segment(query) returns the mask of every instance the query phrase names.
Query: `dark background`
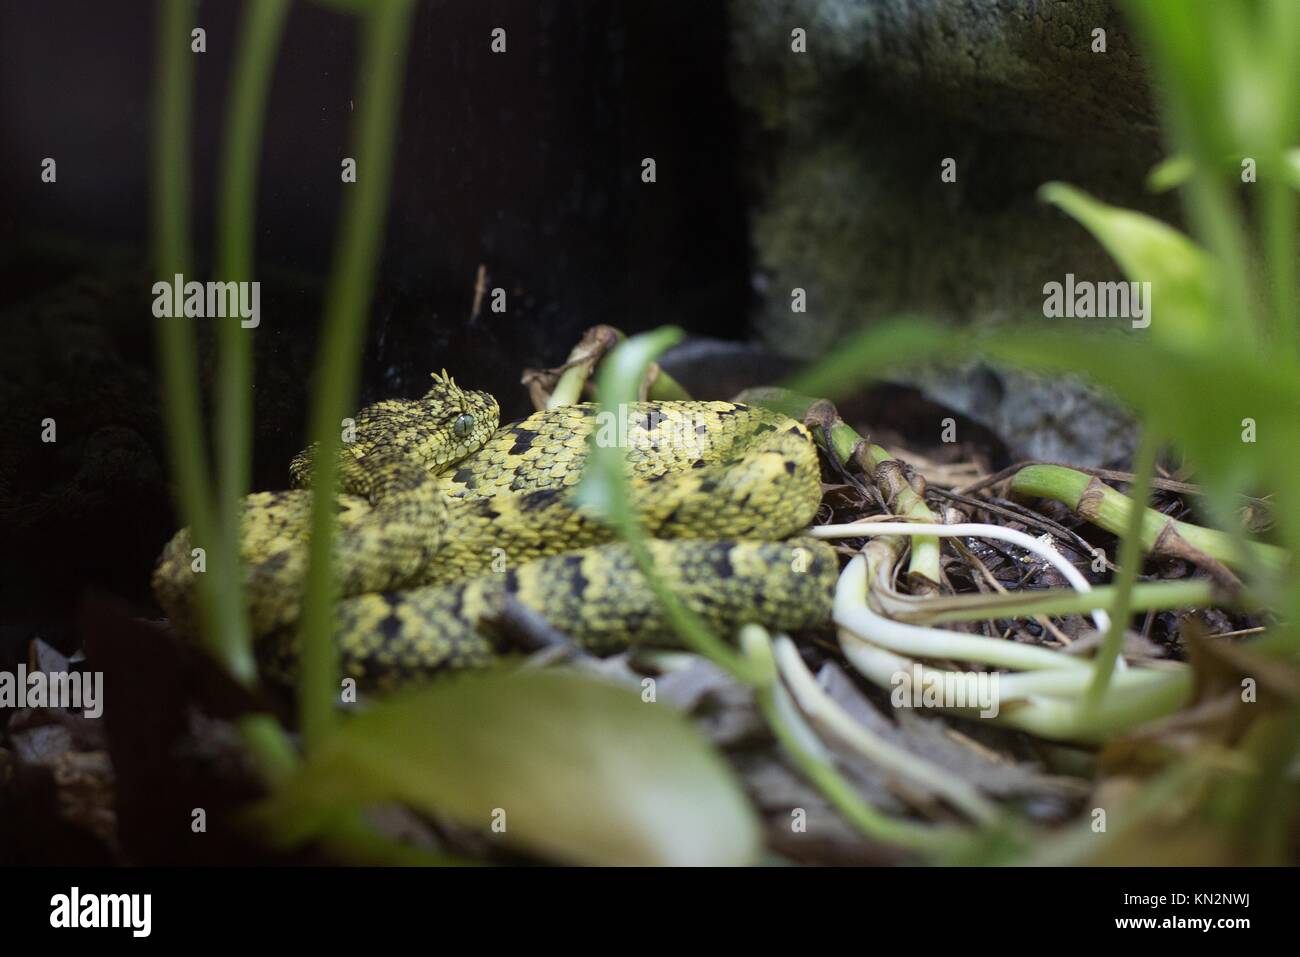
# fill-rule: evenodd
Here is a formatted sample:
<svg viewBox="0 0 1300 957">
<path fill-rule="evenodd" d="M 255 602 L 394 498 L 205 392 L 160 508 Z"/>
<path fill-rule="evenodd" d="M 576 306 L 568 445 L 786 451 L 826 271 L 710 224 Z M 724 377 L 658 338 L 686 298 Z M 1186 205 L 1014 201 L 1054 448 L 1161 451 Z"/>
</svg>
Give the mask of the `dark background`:
<svg viewBox="0 0 1300 957">
<path fill-rule="evenodd" d="M 721 2 L 610 3 L 587 0 L 449 0 L 419 3 L 410 40 L 387 232 L 368 329 L 359 402 L 423 392 L 429 371 L 446 367 L 465 385 L 495 391 L 510 417 L 529 411 L 520 370 L 558 364 L 586 326 L 605 321 L 633 331 L 672 321 L 698 334 L 743 338 L 750 301 L 744 197 L 736 171 L 736 120 L 726 81 L 727 26 Z M 0 8 L 0 384 L 6 412 L 0 431 L 0 532 L 5 563 L 0 603 L 9 652 L 35 634 L 54 640 L 86 587 L 103 587 L 149 610 L 148 571 L 174 527 L 156 388 L 148 233 L 155 4 L 133 0 L 6 0 Z M 320 3 L 299 0 L 292 6 L 274 73 L 258 180 L 256 275 L 262 282 L 262 323 L 256 333 L 255 488 L 284 487 L 286 462 L 302 444 L 308 384 L 342 194 L 340 160 L 348 155 L 359 22 Z M 197 2 L 194 23 L 207 31 L 207 52 L 194 55 L 193 217 L 197 278 L 207 279 L 220 135 L 241 3 Z M 509 312 L 469 318 L 478 265 L 508 294 Z M 58 423 L 58 442 L 40 443 L 41 421 L 48 415 Z M 490 30 L 507 29 L 508 53 L 490 53 Z M 656 158 L 659 182 L 642 184 L 639 162 Z M 57 184 L 41 183 L 41 160 L 57 160 Z"/>
</svg>

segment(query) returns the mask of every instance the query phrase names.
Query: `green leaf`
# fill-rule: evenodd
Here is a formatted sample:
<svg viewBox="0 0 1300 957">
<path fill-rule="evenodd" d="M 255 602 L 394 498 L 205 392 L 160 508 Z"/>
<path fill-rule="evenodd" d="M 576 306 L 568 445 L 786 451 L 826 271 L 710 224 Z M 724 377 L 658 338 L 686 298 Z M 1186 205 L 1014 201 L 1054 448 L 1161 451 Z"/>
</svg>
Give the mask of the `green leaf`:
<svg viewBox="0 0 1300 957">
<path fill-rule="evenodd" d="M 1130 282 L 1150 282 L 1151 335 L 1165 341 L 1191 347 L 1222 336 L 1222 325 L 1214 324 L 1215 268 L 1210 257 L 1183 234 L 1165 224 L 1144 214 L 1105 204 L 1079 190 L 1062 183 L 1048 183 L 1039 190 L 1040 198 L 1060 208 L 1087 228 L 1109 252 Z"/>
<path fill-rule="evenodd" d="M 511 847 L 557 861 L 599 865 L 739 865 L 755 861 L 761 846 L 756 817 L 728 768 L 685 718 L 669 705 L 643 702 L 636 692 L 570 672 L 491 670 L 461 674 L 425 688 L 397 694 L 349 721 L 309 756 L 303 768 L 259 808 L 258 817 L 281 842 L 297 843 L 317 833 L 329 821 L 357 806 L 395 800 L 483 831 Z M 504 831 L 493 831 L 494 814 L 504 818 Z"/>
<path fill-rule="evenodd" d="M 625 473 L 624 450 L 617 445 L 601 441 L 601 430 L 597 429 L 590 438 L 588 463 L 577 490 L 576 499 L 579 504 L 593 510 L 616 531 L 632 552 L 639 568 L 672 626 L 689 649 L 707 657 L 740 681 L 752 684 L 755 677 L 748 662 L 711 631 L 664 583 L 658 574 L 645 543 L 645 534 L 634 506 Z M 643 378 L 650 364 L 684 335 L 677 327 L 666 326 L 624 340 L 602 362 L 597 373 L 597 392 L 602 416 L 624 417 L 627 406 L 638 399 Z"/>
<path fill-rule="evenodd" d="M 1289 150 L 1285 153 L 1283 158 L 1284 168 L 1284 175 L 1286 179 L 1295 189 L 1300 190 L 1300 148 L 1294 148 Z"/>
<path fill-rule="evenodd" d="M 641 382 L 650 364 L 667 349 L 682 339 L 683 333 L 678 327 L 667 326 L 623 340 L 601 363 L 596 380 L 602 414 L 621 417 L 625 406 L 637 401 Z M 600 429 L 592 433 L 588 463 L 576 492 L 576 502 L 594 509 L 608 522 L 627 534 L 631 508 L 624 476 L 624 454 L 621 448 L 600 442 Z"/>
<path fill-rule="evenodd" d="M 931 320 L 917 317 L 899 317 L 870 325 L 793 378 L 786 386 L 790 391 L 811 396 L 842 397 L 870 381 L 884 375 L 894 375 L 905 366 L 966 357 L 961 339 L 970 337 L 955 332 L 953 328 Z"/>
<path fill-rule="evenodd" d="M 1162 161 L 1148 173 L 1146 184 L 1150 191 L 1160 193 L 1185 184 L 1195 174 L 1195 162 L 1186 154 L 1175 154 Z"/>
</svg>

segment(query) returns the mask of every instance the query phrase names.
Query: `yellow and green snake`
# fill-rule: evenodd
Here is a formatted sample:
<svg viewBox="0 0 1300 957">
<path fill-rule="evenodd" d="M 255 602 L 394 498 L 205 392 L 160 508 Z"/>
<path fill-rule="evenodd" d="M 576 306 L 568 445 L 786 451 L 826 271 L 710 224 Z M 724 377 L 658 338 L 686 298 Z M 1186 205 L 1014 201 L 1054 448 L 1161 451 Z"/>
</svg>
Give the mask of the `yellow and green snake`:
<svg viewBox="0 0 1300 957">
<path fill-rule="evenodd" d="M 630 552 L 590 508 L 573 501 L 592 440 L 617 442 L 625 448 L 632 502 L 648 535 L 657 572 L 687 606 L 724 634 L 749 621 L 784 630 L 810 626 L 827 619 L 838 565 L 830 547 L 809 539 L 787 539 L 810 524 L 822 497 L 817 452 L 805 426 L 758 406 L 706 401 L 641 402 L 609 415 L 590 403 L 557 407 L 498 429 L 499 407 L 491 394 L 461 389 L 445 373 L 434 375 L 432 388 L 419 400 L 386 400 L 362 409 L 340 454 L 339 529 L 334 558 L 341 596 L 335 622 L 345 675 L 386 688 L 445 669 L 487 663 L 499 650 L 493 623 L 511 597 L 589 650 L 607 652 L 635 643 L 674 645 L 674 635 Z M 296 630 L 306 573 L 312 449 L 307 449 L 290 466 L 293 490 L 250 494 L 245 501 L 241 544 L 249 612 L 264 675 L 287 682 L 296 666 Z M 188 630 L 194 622 L 195 583 L 189 529 L 181 529 L 164 548 L 153 577 L 154 594 L 175 625 Z"/>
</svg>

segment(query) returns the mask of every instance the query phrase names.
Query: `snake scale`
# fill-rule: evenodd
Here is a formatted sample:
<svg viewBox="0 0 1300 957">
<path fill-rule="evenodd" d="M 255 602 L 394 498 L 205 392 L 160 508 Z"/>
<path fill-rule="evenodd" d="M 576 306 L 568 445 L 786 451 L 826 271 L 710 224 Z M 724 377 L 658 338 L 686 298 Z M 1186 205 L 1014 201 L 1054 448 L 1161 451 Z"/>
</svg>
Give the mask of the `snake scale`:
<svg viewBox="0 0 1300 957">
<path fill-rule="evenodd" d="M 673 646 L 674 636 L 631 554 L 590 506 L 574 500 L 592 437 L 624 445 L 631 500 L 647 532 L 657 572 L 686 605 L 725 635 L 747 621 L 790 630 L 827 619 L 838 562 L 825 543 L 791 537 L 810 523 L 821 500 L 816 447 L 804 425 L 764 408 L 725 402 L 641 402 L 628 406 L 621 424 L 592 404 L 562 405 L 498 429 L 498 404 L 489 393 L 462 389 L 443 372 L 420 400 L 382 400 L 355 415 L 354 438 L 341 449 L 335 572 L 340 587 L 335 626 L 345 673 L 367 686 L 390 687 L 445 669 L 489 663 L 501 648 L 493 624 L 509 599 L 516 600 L 587 649 L 603 654 L 639 642 Z M 290 491 L 257 492 L 245 498 L 241 545 L 250 618 L 264 675 L 287 682 L 294 675 L 310 519 L 311 448 L 293 459 Z M 155 596 L 174 624 L 191 631 L 196 617 L 190 530 L 182 528 L 165 547 L 152 577 Z"/>
</svg>

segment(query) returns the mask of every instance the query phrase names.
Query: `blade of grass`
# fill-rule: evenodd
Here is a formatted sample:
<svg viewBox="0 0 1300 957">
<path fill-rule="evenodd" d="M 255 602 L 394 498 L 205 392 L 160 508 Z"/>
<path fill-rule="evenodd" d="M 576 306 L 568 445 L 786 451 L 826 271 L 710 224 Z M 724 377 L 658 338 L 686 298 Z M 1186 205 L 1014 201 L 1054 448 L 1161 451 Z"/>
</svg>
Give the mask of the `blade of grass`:
<svg viewBox="0 0 1300 957">
<path fill-rule="evenodd" d="M 1105 696 L 1122 646 L 1129 619 L 1133 589 L 1142 563 L 1142 524 L 1149 499 L 1158 444 L 1150 428 L 1143 428 L 1134 465 L 1134 482 L 1131 489 L 1132 498 L 1126 528 L 1119 548 L 1118 573 L 1113 604 L 1110 608 L 1110 625 L 1094 658 L 1092 680 L 1084 697 L 1083 708 L 1085 716 L 1091 714 Z"/>
<path fill-rule="evenodd" d="M 623 450 L 616 444 L 603 444 L 599 441 L 601 430 L 592 433 L 588 469 L 579 488 L 579 501 L 596 507 L 629 547 L 640 570 L 674 628 L 688 648 L 709 658 L 743 682 L 751 685 L 754 680 L 752 663 L 738 654 L 719 638 L 665 586 L 655 569 L 638 516 L 632 504 L 625 474 Z M 597 375 L 597 395 L 603 414 L 619 416 L 637 399 L 640 383 L 651 362 L 682 337 L 681 329 L 665 327 L 652 332 L 630 337 L 613 350 L 600 365 Z"/>
<path fill-rule="evenodd" d="M 196 582 L 200 626 L 205 644 L 236 678 L 247 685 L 255 679 L 255 665 L 246 643 L 239 640 L 242 609 L 236 592 L 232 594 L 224 555 L 228 552 L 218 531 L 205 449 L 193 331 L 187 318 L 175 316 L 158 320 L 157 332 L 171 468 L 182 519 L 191 528 L 191 540 L 206 551 L 212 572 L 199 575 Z M 152 227 L 155 266 L 160 279 L 171 283 L 173 276 L 187 274 L 192 264 L 190 237 L 190 151 L 193 66 L 189 43 L 190 5 L 180 0 L 160 0 L 158 7 L 158 70 L 154 108 Z"/>
<path fill-rule="evenodd" d="M 217 260 L 216 275 L 223 281 L 250 282 L 254 276 L 253 259 L 257 164 L 272 69 L 288 10 L 288 0 L 265 0 L 245 5 L 237 46 L 224 135 L 215 245 Z M 222 601 L 237 610 L 230 615 L 228 641 L 240 660 L 252 660 L 252 645 L 242 587 L 243 575 L 240 547 L 243 499 L 249 485 L 251 443 L 252 355 L 251 330 L 229 319 L 219 326 L 216 419 L 218 462 L 218 509 L 222 536 L 221 563 Z M 287 779 L 297 764 L 297 755 L 277 720 L 268 715 L 254 714 L 240 720 L 240 731 L 266 781 L 273 784 Z"/>
<path fill-rule="evenodd" d="M 237 44 L 223 140 L 215 245 L 217 261 L 216 272 L 221 281 L 246 282 L 254 279 L 253 257 L 256 195 L 256 174 L 271 76 L 289 5 L 287 0 L 262 0 L 245 5 Z M 219 362 L 215 416 L 217 436 L 219 505 L 222 525 L 238 571 L 238 540 L 243 498 L 247 492 L 250 478 L 252 375 L 252 330 L 227 320 L 219 326 Z M 240 639 L 248 641 L 246 624 Z"/>
<path fill-rule="evenodd" d="M 1100 586 L 1089 592 L 1078 592 L 1068 589 L 979 593 L 918 599 L 901 595 L 877 596 L 885 613 L 896 620 L 907 623 L 929 625 L 1010 618 L 1027 618 L 1043 615 L 1057 616 L 1086 613 L 1095 608 L 1113 606 L 1116 600 L 1115 586 Z M 1134 586 L 1130 601 L 1131 611 L 1214 607 L 1220 604 L 1212 582 L 1206 579 L 1193 579 L 1139 583 Z"/>
<path fill-rule="evenodd" d="M 224 137 L 216 240 L 218 277 L 223 281 L 245 282 L 253 279 L 252 259 L 256 166 L 269 77 L 288 6 L 286 0 L 269 0 L 246 6 L 237 51 Z M 245 610 L 240 542 L 243 498 L 248 489 L 251 442 L 251 330 L 229 317 L 218 328 L 219 361 L 215 410 L 218 474 L 216 504 L 220 548 L 213 561 L 219 605 L 225 610 L 220 627 L 230 658 L 239 664 L 238 679 L 249 685 L 255 680 L 251 636 Z"/>
<path fill-rule="evenodd" d="M 364 325 L 373 287 L 389 193 L 394 136 L 406 56 L 408 27 L 413 8 L 412 0 L 390 0 L 373 6 L 364 20 L 354 150 L 358 173 L 356 182 L 346 189 L 334 267 L 327 290 L 323 338 L 314 375 L 310 438 L 317 444 L 312 477 L 313 492 L 310 553 L 301 626 L 302 646 L 298 695 L 300 722 L 305 746 L 309 749 L 326 737 L 334 717 L 339 659 L 333 631 L 334 581 L 332 562 L 341 421 L 356 393 Z"/>
</svg>

